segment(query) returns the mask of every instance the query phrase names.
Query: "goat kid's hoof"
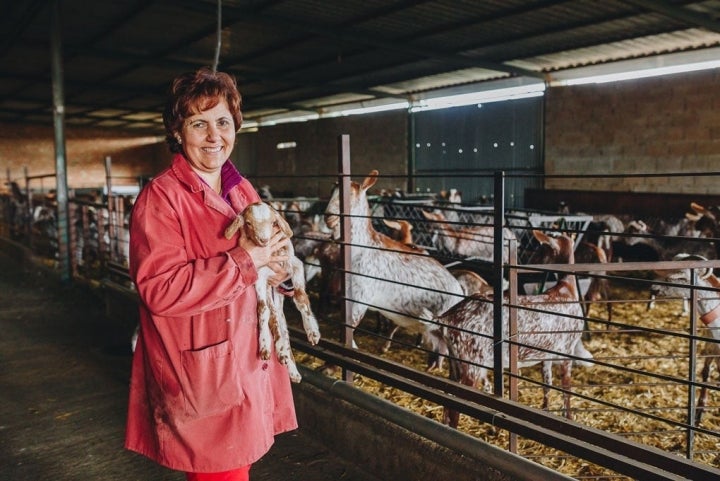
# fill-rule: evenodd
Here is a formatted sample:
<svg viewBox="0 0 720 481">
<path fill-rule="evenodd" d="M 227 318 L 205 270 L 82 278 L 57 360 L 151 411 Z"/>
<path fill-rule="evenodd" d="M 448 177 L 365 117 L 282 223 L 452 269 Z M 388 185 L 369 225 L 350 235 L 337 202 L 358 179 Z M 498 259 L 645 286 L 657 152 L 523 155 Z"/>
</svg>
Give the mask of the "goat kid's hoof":
<svg viewBox="0 0 720 481">
<path fill-rule="evenodd" d="M 309 342 L 313 345 L 317 345 L 321 337 L 321 336 L 319 331 L 312 331 L 307 333 L 307 337 Z"/>
</svg>

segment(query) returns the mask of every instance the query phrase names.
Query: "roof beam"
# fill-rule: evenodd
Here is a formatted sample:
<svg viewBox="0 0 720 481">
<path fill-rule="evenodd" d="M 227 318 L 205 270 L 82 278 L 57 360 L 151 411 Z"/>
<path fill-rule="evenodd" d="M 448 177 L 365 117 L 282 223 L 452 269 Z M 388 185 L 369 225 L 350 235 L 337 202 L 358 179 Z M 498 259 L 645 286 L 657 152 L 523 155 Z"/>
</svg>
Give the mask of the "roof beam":
<svg viewBox="0 0 720 481">
<path fill-rule="evenodd" d="M 626 3 L 649 10 L 667 17 L 685 22 L 691 25 L 698 26 L 716 32 L 720 33 L 720 23 L 709 16 L 691 10 L 685 7 L 680 7 L 655 0 L 622 0 Z"/>
<path fill-rule="evenodd" d="M 299 31 L 311 34 L 315 36 L 329 38 L 339 42 L 349 42 L 361 45 L 368 45 L 382 50 L 393 51 L 414 56 L 418 59 L 433 59 L 460 68 L 471 68 L 476 67 L 508 73 L 508 74 L 543 78 L 542 74 L 537 72 L 499 63 L 472 58 L 464 55 L 433 50 L 422 47 L 402 45 L 394 39 L 387 39 L 371 38 L 365 35 L 349 34 L 347 30 L 330 27 L 326 25 L 314 25 L 287 18 L 230 6 L 225 6 L 222 17 L 232 23 L 246 21 L 250 18 L 256 22 L 263 22 L 269 26 L 281 26 L 286 29 Z M 208 4 L 199 4 L 193 1 L 177 0 L 172 4 L 186 6 L 196 11 L 201 10 L 209 12 L 215 8 Z"/>
</svg>

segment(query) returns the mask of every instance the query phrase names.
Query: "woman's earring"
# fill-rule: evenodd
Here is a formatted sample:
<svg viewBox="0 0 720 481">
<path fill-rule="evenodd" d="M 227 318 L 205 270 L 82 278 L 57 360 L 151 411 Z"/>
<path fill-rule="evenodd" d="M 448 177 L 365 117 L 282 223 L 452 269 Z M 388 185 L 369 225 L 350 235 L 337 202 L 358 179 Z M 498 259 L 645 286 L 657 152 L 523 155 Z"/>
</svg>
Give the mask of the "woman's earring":
<svg viewBox="0 0 720 481">
<path fill-rule="evenodd" d="M 178 144 L 182 144 L 182 138 L 178 135 L 175 136 L 178 143 Z"/>
</svg>

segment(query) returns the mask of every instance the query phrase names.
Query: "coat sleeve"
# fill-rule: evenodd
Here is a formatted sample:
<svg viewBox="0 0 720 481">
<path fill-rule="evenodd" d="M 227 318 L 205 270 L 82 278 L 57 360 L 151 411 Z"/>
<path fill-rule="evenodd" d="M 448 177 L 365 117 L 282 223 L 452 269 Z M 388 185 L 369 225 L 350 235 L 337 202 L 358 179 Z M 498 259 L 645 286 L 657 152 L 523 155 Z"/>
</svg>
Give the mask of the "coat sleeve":
<svg viewBox="0 0 720 481">
<path fill-rule="evenodd" d="M 130 230 L 130 271 L 142 302 L 155 315 L 176 317 L 193 315 L 229 304 L 257 281 L 257 272 L 248 253 L 240 247 L 231 247 L 227 250 L 201 256 L 202 250 L 225 241 L 220 239 L 216 229 L 207 225 L 207 220 L 181 202 L 171 201 L 166 192 L 148 185 L 138 198 L 133 208 Z"/>
</svg>

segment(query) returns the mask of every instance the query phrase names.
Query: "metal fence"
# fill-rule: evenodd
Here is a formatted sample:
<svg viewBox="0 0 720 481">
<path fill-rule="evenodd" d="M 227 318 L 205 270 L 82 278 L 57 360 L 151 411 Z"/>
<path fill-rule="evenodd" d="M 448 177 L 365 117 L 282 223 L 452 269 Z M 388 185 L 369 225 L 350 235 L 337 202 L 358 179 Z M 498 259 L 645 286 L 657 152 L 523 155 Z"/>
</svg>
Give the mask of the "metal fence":
<svg viewBox="0 0 720 481">
<path fill-rule="evenodd" d="M 372 221 L 377 230 L 390 233 L 381 218 L 406 220 L 413 225 L 413 241 L 445 264 L 469 266 L 478 272 L 500 273 L 509 283 L 508 292 L 523 294 L 526 290 L 517 285 L 525 274 L 557 275 L 561 271 L 572 271 L 592 282 L 608 281 L 607 297 L 592 302 L 584 301 L 584 345 L 594 356 L 588 367 L 575 366 L 570 389 L 574 420 L 563 418 L 561 398 L 565 390 L 556 383 L 544 385 L 539 366 L 511 367 L 491 363 L 484 366 L 505 385 L 502 393 L 490 393 L 449 382 L 447 370 L 426 372 L 426 357 L 430 352 L 408 334 L 398 333 L 387 353 L 382 351 L 391 334 L 384 319 L 370 316 L 350 332 L 360 348 L 346 348 L 348 324 L 342 302 L 354 299 L 340 292 L 332 298 L 327 281 L 335 273 L 357 275 L 347 266 L 318 265 L 324 270 L 308 284 L 314 292 L 313 307 L 321 319 L 323 341 L 317 347 L 306 344 L 291 311 L 287 313 L 293 325 L 293 343 L 301 362 L 317 369 L 331 362 L 354 374 L 356 385 L 434 419 L 441 420 L 442 406 L 451 406 L 464 413 L 459 429 L 578 479 L 600 480 L 655 479 L 713 479 L 720 476 L 720 391 L 712 378 L 703 378 L 704 366 L 717 359 L 713 346 L 718 345 L 699 327 L 697 307 L 684 312 L 682 299 L 660 299 L 649 309 L 653 270 L 679 267 L 678 261 L 632 261 L 565 266 L 530 263 L 537 248 L 530 232 L 537 227 L 551 233 L 572 232 L 578 240 L 587 234 L 592 215 L 513 210 L 505 213 L 505 224 L 517 237 L 517 256 L 502 266 L 456 256 L 445 250 L 438 233 L 424 217 L 421 210 L 440 210 L 454 227 L 467 229 L 495 225 L 492 206 L 450 205 L 433 195 L 420 198 L 391 199 L 372 196 L 370 202 Z M 79 278 L 102 281 L 122 272 L 127 260 L 127 221 L 133 197 L 108 195 L 95 199 L 71 198 L 73 275 Z M 57 251 L 54 246 L 52 219 L 22 211 L 22 203 L 8 192 L 0 197 L 0 235 L 30 247 L 35 255 L 51 264 Z M 325 229 L 320 236 L 304 230 L 295 240 L 309 239 L 327 245 L 333 242 Z M 695 268 L 720 267 L 720 262 L 696 260 L 681 265 Z M 696 408 L 700 390 L 708 391 L 702 418 L 698 422 Z M 541 411 L 542 390 L 551 389 L 549 411 Z M 647 238 L 667 245 L 671 239 L 647 233 Z M 290 214 L 290 199 L 280 199 L 282 208 Z M 688 298 L 696 301 L 697 291 L 688 291 Z M 616 242 L 622 242 L 623 234 L 618 232 Z M 510 299 L 503 302 L 517 310 Z"/>
</svg>

